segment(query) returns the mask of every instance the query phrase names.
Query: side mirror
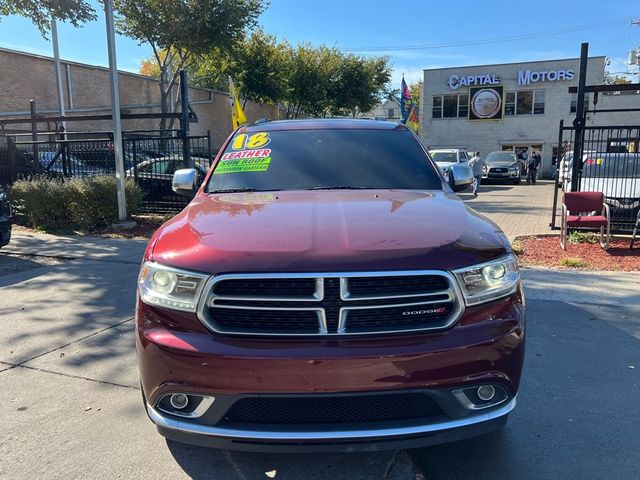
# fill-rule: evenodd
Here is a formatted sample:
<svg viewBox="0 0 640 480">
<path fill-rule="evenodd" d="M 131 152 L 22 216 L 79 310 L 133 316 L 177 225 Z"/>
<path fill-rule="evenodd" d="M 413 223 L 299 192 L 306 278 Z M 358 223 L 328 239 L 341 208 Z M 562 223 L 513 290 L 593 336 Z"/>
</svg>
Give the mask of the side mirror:
<svg viewBox="0 0 640 480">
<path fill-rule="evenodd" d="M 453 178 L 454 184 L 452 187 L 465 187 L 470 185 L 474 182 L 474 177 L 472 168 L 465 163 L 458 163 L 450 167 L 450 173 Z"/>
<path fill-rule="evenodd" d="M 194 195 L 197 190 L 197 170 L 192 168 L 180 169 L 174 172 L 172 182 L 172 191 L 181 195 L 190 196 Z"/>
</svg>

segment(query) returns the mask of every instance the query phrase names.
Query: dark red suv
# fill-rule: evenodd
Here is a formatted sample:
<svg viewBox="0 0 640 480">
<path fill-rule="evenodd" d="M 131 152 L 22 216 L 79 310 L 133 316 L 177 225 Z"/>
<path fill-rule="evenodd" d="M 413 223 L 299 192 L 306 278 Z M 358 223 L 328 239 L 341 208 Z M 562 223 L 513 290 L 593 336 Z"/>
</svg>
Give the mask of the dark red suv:
<svg viewBox="0 0 640 480">
<path fill-rule="evenodd" d="M 266 122 L 242 127 L 230 136 L 190 205 L 158 230 L 148 245 L 139 279 L 137 311 L 137 349 L 146 410 L 162 435 L 178 441 L 239 450 L 349 450 L 421 446 L 461 439 L 501 428 L 515 405 L 524 354 L 524 304 L 519 271 L 507 238 L 496 225 L 466 206 L 452 191 L 416 136 L 401 124 L 368 120 L 307 120 Z M 173 187 L 178 192 L 194 194 L 197 172 L 188 169 L 175 172 Z"/>
</svg>

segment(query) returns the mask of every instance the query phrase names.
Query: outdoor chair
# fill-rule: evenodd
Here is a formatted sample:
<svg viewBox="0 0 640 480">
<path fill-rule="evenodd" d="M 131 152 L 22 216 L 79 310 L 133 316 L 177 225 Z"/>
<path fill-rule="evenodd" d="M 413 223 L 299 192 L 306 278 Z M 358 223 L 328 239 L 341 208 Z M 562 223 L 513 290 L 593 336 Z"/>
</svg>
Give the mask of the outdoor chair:
<svg viewBox="0 0 640 480">
<path fill-rule="evenodd" d="M 638 229 L 640 226 L 640 210 L 637 215 L 636 221 L 633 232 L 630 244 L 630 249 L 633 249 Z"/>
<path fill-rule="evenodd" d="M 567 232 L 568 228 L 600 228 L 600 244 L 604 249 L 608 249 L 610 240 L 610 214 L 609 207 L 604 201 L 604 194 L 601 192 L 568 192 L 564 194 L 562 206 L 562 219 L 560 243 L 563 250 L 566 250 Z M 604 234 L 606 227 L 606 238 Z"/>
</svg>

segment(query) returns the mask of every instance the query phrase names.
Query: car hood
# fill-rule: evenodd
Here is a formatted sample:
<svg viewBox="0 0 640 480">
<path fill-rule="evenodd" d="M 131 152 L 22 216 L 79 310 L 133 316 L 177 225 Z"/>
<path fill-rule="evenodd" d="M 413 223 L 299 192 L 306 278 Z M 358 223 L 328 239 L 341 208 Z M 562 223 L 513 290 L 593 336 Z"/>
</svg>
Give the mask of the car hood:
<svg viewBox="0 0 640 480">
<path fill-rule="evenodd" d="M 489 260 L 508 252 L 508 242 L 497 226 L 468 207 L 452 193 L 397 190 L 337 191 L 293 191 L 264 193 L 200 194 L 178 215 L 161 227 L 152 240 L 147 256 L 154 261 L 181 268 L 209 273 L 339 271 L 422 269 L 440 269 L 449 270 Z"/>
<path fill-rule="evenodd" d="M 485 165 L 492 167 L 500 167 L 504 168 L 505 167 L 509 167 L 517 165 L 517 162 L 513 161 L 485 161 Z"/>
</svg>

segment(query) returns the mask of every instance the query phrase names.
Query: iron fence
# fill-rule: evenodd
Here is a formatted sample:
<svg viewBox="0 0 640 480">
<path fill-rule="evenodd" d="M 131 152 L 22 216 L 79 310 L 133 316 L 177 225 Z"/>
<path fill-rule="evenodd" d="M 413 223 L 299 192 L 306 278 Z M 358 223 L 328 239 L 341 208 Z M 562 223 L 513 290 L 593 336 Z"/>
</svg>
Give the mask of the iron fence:
<svg viewBox="0 0 640 480">
<path fill-rule="evenodd" d="M 179 168 L 197 168 L 201 181 L 211 165 L 215 152 L 211 149 L 210 136 L 190 136 L 185 138 L 177 136 L 158 136 L 141 131 L 137 132 L 127 132 L 123 139 L 123 154 L 125 178 L 132 178 L 140 187 L 144 194 L 142 210 L 146 212 L 168 213 L 180 211 L 191 199 L 175 194 L 170 187 L 173 174 Z M 0 137 L 0 183 L 9 184 L 17 179 L 37 175 L 56 178 L 87 177 L 99 175 L 115 175 L 116 168 L 113 141 L 108 135 L 100 138 L 31 141 L 20 135 Z"/>
<path fill-rule="evenodd" d="M 640 126 L 584 126 L 581 135 L 581 158 L 575 161 L 573 155 L 576 138 L 576 130 L 572 127 L 566 127 L 561 123 L 559 131 L 559 143 L 562 147 L 556 178 L 551 224 L 551 228 L 558 228 L 560 223 L 560 191 L 594 191 L 603 192 L 611 213 L 611 225 L 613 231 L 623 233 L 632 231 L 640 210 Z"/>
</svg>

